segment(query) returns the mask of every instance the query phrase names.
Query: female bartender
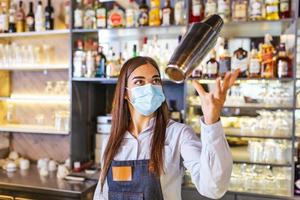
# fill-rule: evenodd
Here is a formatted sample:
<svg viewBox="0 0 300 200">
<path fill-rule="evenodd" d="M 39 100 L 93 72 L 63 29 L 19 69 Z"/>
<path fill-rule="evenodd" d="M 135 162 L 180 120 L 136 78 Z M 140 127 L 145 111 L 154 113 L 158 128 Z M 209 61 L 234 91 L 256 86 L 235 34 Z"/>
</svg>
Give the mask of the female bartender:
<svg viewBox="0 0 300 200">
<path fill-rule="evenodd" d="M 199 94 L 204 115 L 201 120 L 201 139 L 198 138 L 192 128 L 184 124 L 173 121 L 168 117 L 168 108 L 163 90 L 158 66 L 154 60 L 148 57 L 135 57 L 127 61 L 123 66 L 119 76 L 113 103 L 112 116 L 112 126 L 109 138 L 103 142 L 100 178 L 94 196 L 94 200 L 104 200 L 108 199 L 115 200 L 181 200 L 181 188 L 183 173 L 183 166 L 187 169 L 199 193 L 210 198 L 219 198 L 224 195 L 228 187 L 232 168 L 232 159 L 229 147 L 224 135 L 220 119 L 220 113 L 225 100 L 227 91 L 233 84 L 237 77 L 239 72 L 227 73 L 222 83 L 220 77 L 216 81 L 216 90 L 208 94 L 197 81 L 193 81 L 193 85 Z"/>
</svg>

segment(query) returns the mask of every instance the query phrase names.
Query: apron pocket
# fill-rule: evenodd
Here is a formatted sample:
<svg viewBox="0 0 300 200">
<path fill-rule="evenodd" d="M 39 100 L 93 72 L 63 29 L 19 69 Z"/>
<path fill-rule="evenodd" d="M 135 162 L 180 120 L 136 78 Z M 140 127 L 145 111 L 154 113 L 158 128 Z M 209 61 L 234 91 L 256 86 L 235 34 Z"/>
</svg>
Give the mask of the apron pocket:
<svg viewBox="0 0 300 200">
<path fill-rule="evenodd" d="M 126 192 L 119 192 L 109 191 L 109 200 L 144 200 L 144 196 L 143 193 Z"/>
</svg>

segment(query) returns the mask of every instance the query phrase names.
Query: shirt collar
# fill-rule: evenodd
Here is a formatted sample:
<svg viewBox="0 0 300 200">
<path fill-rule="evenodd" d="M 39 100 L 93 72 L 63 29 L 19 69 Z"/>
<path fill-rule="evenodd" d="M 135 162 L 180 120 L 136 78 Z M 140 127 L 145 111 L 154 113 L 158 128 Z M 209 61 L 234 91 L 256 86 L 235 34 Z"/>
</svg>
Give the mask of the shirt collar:
<svg viewBox="0 0 300 200">
<path fill-rule="evenodd" d="M 144 129 L 144 130 L 141 131 L 138 136 L 139 139 L 147 136 L 152 133 L 153 133 L 154 125 L 156 117 L 152 117 L 149 121 L 147 125 Z M 135 139 L 135 137 L 127 130 L 125 133 L 124 138 L 131 139 Z"/>
</svg>

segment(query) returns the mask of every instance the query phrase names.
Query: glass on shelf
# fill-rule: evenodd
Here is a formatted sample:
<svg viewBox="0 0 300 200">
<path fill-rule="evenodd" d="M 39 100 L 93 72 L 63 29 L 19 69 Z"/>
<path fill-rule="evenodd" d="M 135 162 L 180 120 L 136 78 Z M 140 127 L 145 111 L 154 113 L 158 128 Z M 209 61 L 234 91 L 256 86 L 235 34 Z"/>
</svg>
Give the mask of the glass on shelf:
<svg viewBox="0 0 300 200">
<path fill-rule="evenodd" d="M 291 182 L 291 168 L 287 167 L 275 167 L 254 165 L 244 164 L 234 164 L 231 178 L 230 183 L 229 190 L 232 191 L 246 192 L 268 194 L 275 195 L 288 196 L 290 195 L 291 187 L 290 180 Z"/>
<path fill-rule="evenodd" d="M 51 45 L 46 44 L 41 46 L 39 45 L 21 45 L 14 42 L 10 44 L 0 44 L 0 68 L 2 67 L 23 66 L 35 65 L 48 64 L 53 63 L 54 59 L 54 47 Z"/>
<path fill-rule="evenodd" d="M 248 143 L 248 150 L 249 158 L 250 162 L 260 163 L 273 164 L 290 164 L 291 162 L 291 144 L 289 141 L 281 140 L 265 139 L 267 140 L 250 140 Z"/>
<path fill-rule="evenodd" d="M 70 124 L 69 126 L 70 120 L 70 112 L 68 111 L 56 111 L 54 114 L 54 126 L 57 131 L 69 131 L 69 130 Z"/>
<path fill-rule="evenodd" d="M 69 86 L 67 81 L 58 81 L 54 82 L 50 81 L 47 81 L 46 84 L 44 91 L 44 92 L 46 95 L 63 96 L 68 96 L 68 94 Z"/>
</svg>

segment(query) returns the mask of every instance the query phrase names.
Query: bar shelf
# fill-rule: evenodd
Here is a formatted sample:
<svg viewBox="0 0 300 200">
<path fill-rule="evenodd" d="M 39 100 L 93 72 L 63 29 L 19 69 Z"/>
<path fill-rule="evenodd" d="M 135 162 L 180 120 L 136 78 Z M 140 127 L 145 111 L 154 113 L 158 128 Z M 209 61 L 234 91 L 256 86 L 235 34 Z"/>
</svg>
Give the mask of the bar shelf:
<svg viewBox="0 0 300 200">
<path fill-rule="evenodd" d="M 262 192 L 247 190 L 234 190 L 230 188 L 229 187 L 228 193 L 231 193 L 239 195 L 245 195 L 254 196 L 258 198 L 261 197 L 265 198 L 269 198 L 273 199 L 276 198 L 276 199 L 280 198 L 287 200 L 291 200 L 300 199 L 298 198 L 292 197 L 290 193 L 290 189 L 289 191 L 281 192 L 273 193 L 275 192 Z M 192 190 L 196 190 L 196 187 L 191 183 L 187 184 L 183 184 L 182 187 L 184 189 Z"/>
<path fill-rule="evenodd" d="M 55 129 L 55 127 L 43 125 L 38 125 L 12 124 L 7 124 L 3 125 L 0 125 L 0 132 L 6 132 L 25 133 L 31 133 L 48 134 L 65 135 L 69 134 L 69 131 L 64 131 Z"/>
<path fill-rule="evenodd" d="M 56 30 L 52 30 L 37 32 L 30 32 L 12 33 L 2 33 L 0 34 L 0 38 L 14 38 L 31 37 L 42 36 L 46 37 L 51 36 L 63 35 L 67 35 L 67 34 L 71 33 L 69 29 L 60 29 Z"/>
<path fill-rule="evenodd" d="M 46 65 L 45 65 L 27 64 L 25 65 L 18 65 L 4 66 L 0 66 L 0 70 L 17 71 L 33 71 L 50 70 L 68 70 L 69 68 L 68 64 Z"/>
<path fill-rule="evenodd" d="M 235 109 L 233 108 L 238 109 L 254 109 L 258 110 L 262 109 L 273 110 L 293 110 L 293 107 L 291 106 L 266 106 L 258 104 L 242 105 L 235 105 L 237 106 L 231 105 L 226 105 L 226 103 L 223 107 L 223 109 L 232 109 L 230 108 Z M 194 107 L 197 108 L 201 108 L 201 105 L 195 105 L 189 104 L 188 106 Z"/>
<path fill-rule="evenodd" d="M 13 102 L 18 102 L 35 103 L 52 103 L 57 104 L 59 103 L 66 104 L 70 103 L 70 97 L 68 96 L 44 96 L 40 95 L 42 96 L 20 96 L 4 97 L 0 97 L 0 101 Z"/>
</svg>

